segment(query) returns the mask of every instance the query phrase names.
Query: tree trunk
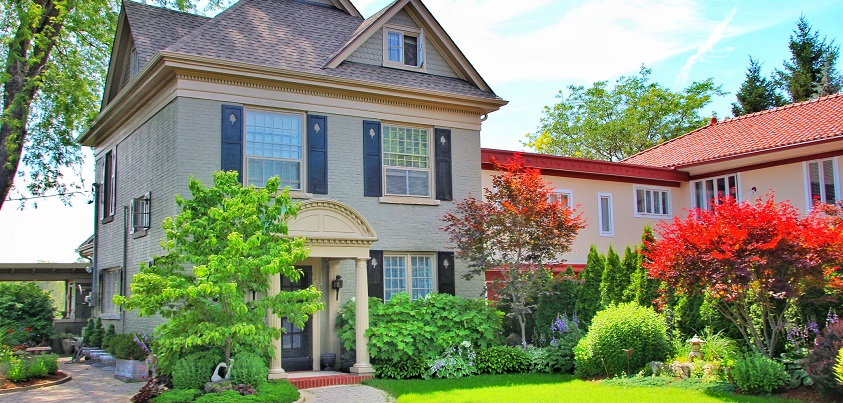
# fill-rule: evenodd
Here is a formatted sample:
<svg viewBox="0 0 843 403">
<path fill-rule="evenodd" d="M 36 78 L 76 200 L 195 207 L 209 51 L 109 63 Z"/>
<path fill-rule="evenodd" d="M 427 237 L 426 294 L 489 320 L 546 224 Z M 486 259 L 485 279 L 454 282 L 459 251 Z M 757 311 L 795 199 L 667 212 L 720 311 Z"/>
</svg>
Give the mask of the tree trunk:
<svg viewBox="0 0 843 403">
<path fill-rule="evenodd" d="M 232 341 L 230 337 L 226 338 L 226 343 L 224 353 L 224 361 L 230 372 L 230 368 L 231 364 L 230 361 L 231 351 L 231 347 Z"/>
<path fill-rule="evenodd" d="M 521 331 L 522 348 L 525 348 L 527 343 L 526 342 L 526 318 L 524 314 L 518 314 L 517 316 L 521 330 Z"/>
</svg>

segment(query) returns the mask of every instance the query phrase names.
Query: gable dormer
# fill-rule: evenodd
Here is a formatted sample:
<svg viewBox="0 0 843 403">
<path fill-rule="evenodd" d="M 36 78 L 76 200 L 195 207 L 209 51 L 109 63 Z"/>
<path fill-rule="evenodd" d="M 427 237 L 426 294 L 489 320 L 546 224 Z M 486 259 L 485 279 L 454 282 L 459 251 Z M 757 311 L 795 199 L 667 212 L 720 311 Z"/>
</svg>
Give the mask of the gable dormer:
<svg viewBox="0 0 843 403">
<path fill-rule="evenodd" d="M 109 104 L 111 100 L 115 98 L 120 91 L 140 69 L 136 48 L 127 19 L 124 7 L 121 11 L 119 16 L 116 35 L 112 47 L 112 52 L 106 79 L 106 83 L 101 107 L 103 108 Z"/>
</svg>

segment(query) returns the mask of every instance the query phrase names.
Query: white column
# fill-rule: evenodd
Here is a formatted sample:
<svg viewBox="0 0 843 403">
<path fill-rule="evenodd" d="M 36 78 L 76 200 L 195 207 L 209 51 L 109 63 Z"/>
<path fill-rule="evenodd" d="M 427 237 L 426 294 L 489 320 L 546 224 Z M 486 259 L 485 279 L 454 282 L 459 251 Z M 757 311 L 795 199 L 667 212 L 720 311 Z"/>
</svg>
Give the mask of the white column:
<svg viewBox="0 0 843 403">
<path fill-rule="evenodd" d="M 328 325 L 328 333 L 327 352 L 336 354 L 338 365 L 341 361 L 341 357 L 340 344 L 335 323 L 338 315 L 338 311 L 340 304 L 337 298 L 337 291 L 331 288 L 331 283 L 340 273 L 341 260 L 328 260 L 328 277 L 327 282 L 328 286 L 327 290 L 328 294 L 327 303 Z"/>
<path fill-rule="evenodd" d="M 283 369 L 281 365 L 281 357 L 282 351 L 281 338 L 272 340 L 272 344 L 274 351 L 274 355 L 270 362 L 270 367 L 268 375 L 268 379 L 272 380 L 277 379 L 283 379 L 287 378 L 287 374 Z M 281 290 L 281 274 L 275 274 L 270 277 L 269 296 L 274 296 L 279 294 Z M 280 329 L 281 327 L 281 321 L 279 317 L 267 310 L 268 325 L 272 327 Z"/>
<path fill-rule="evenodd" d="M 374 373 L 374 370 L 370 363 L 370 359 L 368 349 L 368 338 L 364 335 L 369 326 L 368 299 L 367 258 L 358 258 L 356 261 L 356 298 L 356 364 L 349 370 L 353 373 L 364 374 Z"/>
</svg>

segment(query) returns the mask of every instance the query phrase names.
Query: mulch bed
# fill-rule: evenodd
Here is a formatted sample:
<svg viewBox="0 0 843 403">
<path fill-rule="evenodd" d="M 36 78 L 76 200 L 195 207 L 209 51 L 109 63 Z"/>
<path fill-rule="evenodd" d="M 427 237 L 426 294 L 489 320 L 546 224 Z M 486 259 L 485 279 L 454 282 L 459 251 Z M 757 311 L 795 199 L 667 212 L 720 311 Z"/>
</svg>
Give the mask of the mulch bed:
<svg viewBox="0 0 843 403">
<path fill-rule="evenodd" d="M 801 387 L 790 389 L 780 394 L 773 395 L 780 398 L 798 400 L 803 402 L 816 403 L 843 403 L 843 399 L 837 398 L 822 394 L 814 387 L 809 387 L 801 386 Z"/>
<path fill-rule="evenodd" d="M 43 378 L 31 379 L 27 381 L 17 383 L 13 383 L 5 379 L 0 380 L 0 391 L 6 391 L 12 389 L 23 388 L 31 386 L 37 386 L 46 384 L 54 382 L 63 379 L 69 375 L 59 371 L 55 374 L 49 374 Z"/>
</svg>

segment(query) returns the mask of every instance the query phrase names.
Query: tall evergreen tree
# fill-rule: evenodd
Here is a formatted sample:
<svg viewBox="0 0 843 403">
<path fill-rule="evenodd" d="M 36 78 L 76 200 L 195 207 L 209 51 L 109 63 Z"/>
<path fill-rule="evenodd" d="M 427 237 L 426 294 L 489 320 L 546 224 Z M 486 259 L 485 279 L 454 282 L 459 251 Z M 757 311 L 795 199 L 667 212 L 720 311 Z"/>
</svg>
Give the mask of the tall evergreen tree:
<svg viewBox="0 0 843 403">
<path fill-rule="evenodd" d="M 576 305 L 576 311 L 580 319 L 585 323 L 590 324 L 591 320 L 600 308 L 601 293 L 600 288 L 605 262 L 605 258 L 598 252 L 596 246 L 592 245 L 588 254 L 586 266 L 582 272 L 583 286 L 579 289 L 579 293 Z"/>
<path fill-rule="evenodd" d="M 749 59 L 750 63 L 747 69 L 746 78 L 736 95 L 737 102 L 732 104 L 732 112 L 735 117 L 756 112 L 767 110 L 784 104 L 784 100 L 777 90 L 776 84 L 773 80 L 769 80 L 761 74 L 761 70 L 762 64 L 750 56 Z"/>
<path fill-rule="evenodd" d="M 630 276 L 630 282 L 624 293 L 624 301 L 636 302 L 640 305 L 645 306 L 653 306 L 653 301 L 658 298 L 659 281 L 650 278 L 648 271 L 642 264 L 644 259 L 644 255 L 648 249 L 650 243 L 655 240 L 651 226 L 647 225 L 644 229 L 641 239 L 642 244 L 636 249 L 637 259 L 637 266 Z"/>
<path fill-rule="evenodd" d="M 622 286 L 624 274 L 624 270 L 621 264 L 620 256 L 615 252 L 611 245 L 610 246 L 606 256 L 605 264 L 600 287 L 601 295 L 601 306 L 605 307 L 613 303 L 617 303 L 621 302 L 625 287 Z"/>
<path fill-rule="evenodd" d="M 838 92 L 841 86 L 841 78 L 835 67 L 839 53 L 839 49 L 834 40 L 828 41 L 826 37 L 820 38 L 819 33 L 814 30 L 802 15 L 797 22 L 797 26 L 790 37 L 789 48 L 791 52 L 790 60 L 784 62 L 784 70 L 778 70 L 776 74 L 779 83 L 790 96 L 792 102 L 799 102 L 807 100 L 815 96 L 832 94 Z"/>
</svg>

